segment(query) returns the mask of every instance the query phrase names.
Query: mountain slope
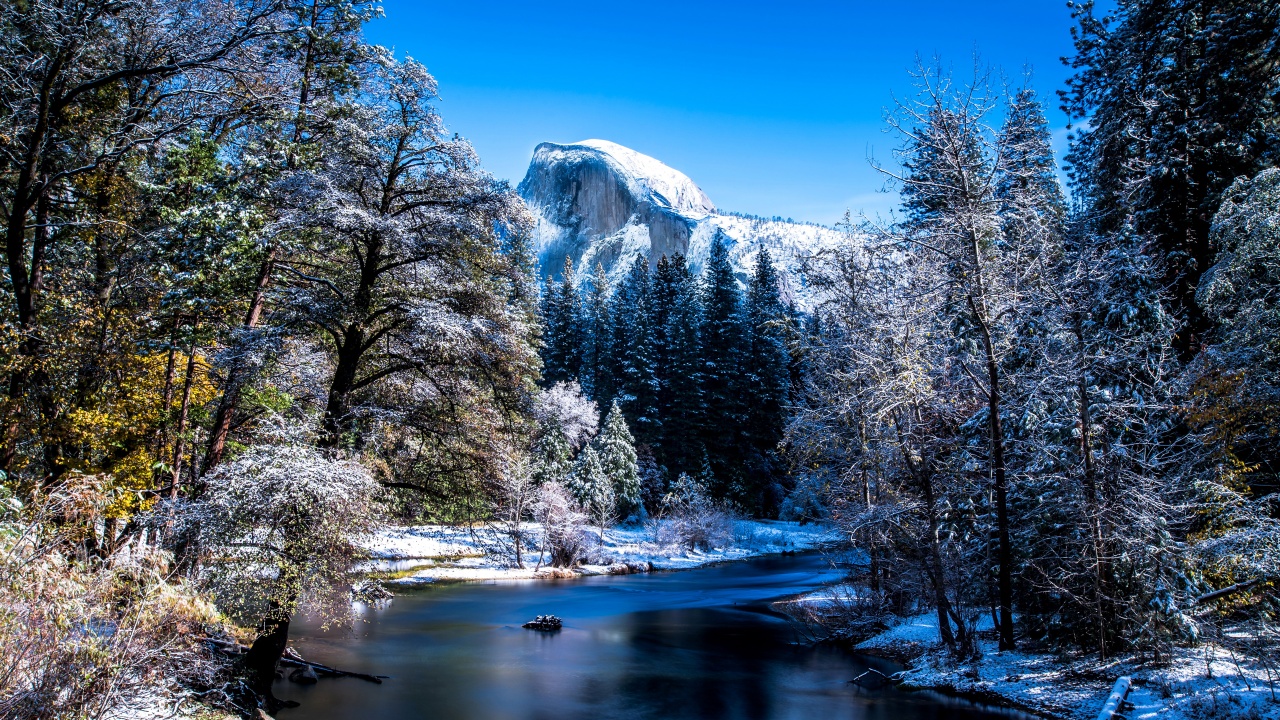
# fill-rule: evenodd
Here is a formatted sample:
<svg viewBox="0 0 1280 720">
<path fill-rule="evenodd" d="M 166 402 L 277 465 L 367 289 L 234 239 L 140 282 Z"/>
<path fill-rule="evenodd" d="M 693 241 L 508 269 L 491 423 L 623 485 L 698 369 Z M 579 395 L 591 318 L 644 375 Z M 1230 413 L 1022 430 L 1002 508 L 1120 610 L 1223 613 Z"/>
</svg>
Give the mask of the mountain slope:
<svg viewBox="0 0 1280 720">
<path fill-rule="evenodd" d="M 824 226 L 722 213 L 690 178 L 655 159 L 606 140 L 588 140 L 570 144 L 542 143 L 536 147 L 529 170 L 517 190 L 533 212 L 536 220 L 534 243 L 542 274 L 559 278 L 566 255 L 582 273 L 600 263 L 614 282 L 623 274 L 637 253 L 654 262 L 664 254 L 685 253 L 694 271 L 700 273 L 716 236 L 726 243 L 738 279 L 745 284 L 760 247 L 768 247 L 780 272 L 785 295 L 804 308 L 809 300 L 800 271 L 803 256 L 849 241 L 848 236 Z"/>
</svg>

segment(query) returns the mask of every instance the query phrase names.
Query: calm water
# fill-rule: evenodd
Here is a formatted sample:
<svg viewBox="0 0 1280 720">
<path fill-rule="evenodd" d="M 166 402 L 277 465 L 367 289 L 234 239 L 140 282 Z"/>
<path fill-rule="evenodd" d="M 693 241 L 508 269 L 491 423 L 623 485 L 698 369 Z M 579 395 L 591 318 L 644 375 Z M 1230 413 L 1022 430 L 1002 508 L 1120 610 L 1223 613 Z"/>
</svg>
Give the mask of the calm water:
<svg viewBox="0 0 1280 720">
<path fill-rule="evenodd" d="M 1019 717 L 1014 714 L 936 695 L 887 689 L 871 692 L 847 683 L 875 662 L 838 649 L 805 647 L 789 622 L 769 611 L 767 601 L 814 588 L 839 576 L 819 555 L 767 558 L 693 571 L 571 580 L 467 584 L 424 589 L 398 596 L 388 608 L 371 612 L 357 628 L 324 633 L 303 621 L 294 625 L 294 641 L 305 657 L 340 668 L 394 676 L 380 686 L 354 679 L 325 679 L 310 687 L 278 683 L 277 695 L 304 703 L 299 709 L 280 711 L 279 720 L 519 719 L 778 718 L 920 720 L 935 718 Z M 564 629 L 553 635 L 522 629 L 520 623 L 549 612 L 565 619 Z"/>
</svg>

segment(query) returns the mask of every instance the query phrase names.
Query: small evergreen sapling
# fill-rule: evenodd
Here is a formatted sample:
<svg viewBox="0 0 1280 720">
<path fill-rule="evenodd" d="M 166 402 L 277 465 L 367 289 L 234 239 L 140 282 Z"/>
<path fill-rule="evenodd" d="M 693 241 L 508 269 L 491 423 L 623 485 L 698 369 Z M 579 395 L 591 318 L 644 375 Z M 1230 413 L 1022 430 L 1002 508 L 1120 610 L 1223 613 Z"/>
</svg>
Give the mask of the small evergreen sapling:
<svg viewBox="0 0 1280 720">
<path fill-rule="evenodd" d="M 615 400 L 605 421 L 604 428 L 596 440 L 600 462 L 606 476 L 610 481 L 615 500 L 615 509 L 618 517 L 627 518 L 642 512 L 637 457 L 633 439 L 618 404 Z"/>
<path fill-rule="evenodd" d="M 602 545 L 604 528 L 612 518 L 615 499 L 612 484 L 601 465 L 599 456 L 593 446 L 588 445 L 580 454 L 566 483 L 566 488 L 581 507 L 598 525 Z"/>
</svg>

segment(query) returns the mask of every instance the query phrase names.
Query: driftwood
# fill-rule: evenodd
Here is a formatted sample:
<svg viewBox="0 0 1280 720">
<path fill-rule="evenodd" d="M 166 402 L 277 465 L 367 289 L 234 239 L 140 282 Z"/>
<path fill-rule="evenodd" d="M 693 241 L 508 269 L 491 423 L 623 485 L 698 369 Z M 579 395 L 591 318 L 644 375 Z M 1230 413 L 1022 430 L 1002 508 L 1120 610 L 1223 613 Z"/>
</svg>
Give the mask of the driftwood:
<svg viewBox="0 0 1280 720">
<path fill-rule="evenodd" d="M 1260 578 L 1238 583 L 1232 585 L 1218 590 L 1207 593 L 1196 598 L 1191 604 L 1197 605 L 1215 600 L 1248 590 L 1261 583 L 1263 581 Z"/>
<path fill-rule="evenodd" d="M 1128 676 L 1121 676 L 1115 683 L 1112 690 L 1098 716 L 1098 720 L 1113 720 L 1120 717 L 1124 709 L 1126 699 L 1132 684 L 1132 679 Z"/>
<path fill-rule="evenodd" d="M 334 677 L 351 677 L 379 684 L 391 676 L 374 675 L 337 669 L 318 663 L 308 661 L 300 657 L 296 652 L 289 649 L 288 654 L 280 658 L 279 663 L 287 667 L 304 668 L 310 668 L 319 675 Z M 241 655 L 248 651 L 248 647 L 235 642 L 205 637 L 205 641 L 223 652 L 233 655 Z"/>
<path fill-rule="evenodd" d="M 848 682 L 868 690 L 877 690 L 888 684 L 896 682 L 894 678 L 876 669 L 872 668 L 867 670 Z"/>
</svg>

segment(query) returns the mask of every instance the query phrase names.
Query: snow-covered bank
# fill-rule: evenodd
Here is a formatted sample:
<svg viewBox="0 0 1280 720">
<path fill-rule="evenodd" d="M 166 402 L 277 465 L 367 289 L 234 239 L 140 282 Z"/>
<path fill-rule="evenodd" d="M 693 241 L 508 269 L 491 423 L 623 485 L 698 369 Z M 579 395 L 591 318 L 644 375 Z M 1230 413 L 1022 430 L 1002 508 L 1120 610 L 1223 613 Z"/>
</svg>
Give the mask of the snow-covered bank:
<svg viewBox="0 0 1280 720">
<path fill-rule="evenodd" d="M 547 568 L 545 562 L 539 567 L 539 552 L 534 539 L 541 536 L 540 526 L 526 522 L 524 531 L 528 539 L 522 555 L 525 567 L 517 567 L 509 536 L 492 527 L 431 525 L 389 528 L 370 539 L 366 546 L 375 561 L 366 565 L 367 570 L 393 574 L 388 583 L 406 585 L 445 581 L 566 577 L 567 571 Z M 572 569 L 571 574 L 585 575 L 633 572 L 639 569 L 668 570 L 689 569 L 717 563 L 779 553 L 812 550 L 837 540 L 830 526 L 765 520 L 735 520 L 732 541 L 707 551 L 683 550 L 656 544 L 652 526 L 615 527 L 604 530 L 603 543 L 594 546 L 588 554 L 588 563 Z M 599 538 L 598 528 L 587 531 L 592 538 Z"/>
<path fill-rule="evenodd" d="M 1213 645 L 1179 649 L 1168 662 L 1157 664 L 1130 657 L 1101 661 L 1095 656 L 1070 657 L 1019 651 L 998 652 L 996 640 L 980 639 L 981 659 L 975 662 L 958 662 L 939 646 L 935 613 L 927 613 L 908 618 L 855 646 L 858 651 L 901 659 L 904 650 L 913 655 L 908 669 L 896 676 L 907 686 L 996 699 L 1049 718 L 1096 719 L 1116 679 L 1125 674 L 1135 681 L 1127 699 L 1135 706 L 1123 716 L 1128 720 L 1191 720 L 1241 718 L 1260 720 L 1280 720 L 1280 709 L 1266 668 L 1254 665 Z"/>
</svg>

